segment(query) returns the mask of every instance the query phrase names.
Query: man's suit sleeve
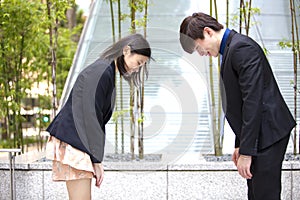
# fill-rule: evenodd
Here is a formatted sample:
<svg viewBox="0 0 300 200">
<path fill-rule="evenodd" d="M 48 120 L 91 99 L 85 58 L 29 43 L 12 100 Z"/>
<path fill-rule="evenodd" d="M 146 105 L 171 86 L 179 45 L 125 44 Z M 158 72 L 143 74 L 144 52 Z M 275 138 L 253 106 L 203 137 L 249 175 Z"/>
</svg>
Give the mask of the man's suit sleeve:
<svg viewBox="0 0 300 200">
<path fill-rule="evenodd" d="M 236 135 L 235 140 L 235 148 L 239 148 L 240 146 L 240 141 L 238 137 Z"/>
<path fill-rule="evenodd" d="M 241 134 L 239 140 L 239 146 L 240 148 L 239 153 L 245 155 L 256 155 L 258 146 L 258 138 L 260 130 L 261 125 L 262 113 L 262 100 L 264 83 L 263 76 L 262 56 L 265 56 L 261 50 L 257 45 L 248 43 L 249 42 L 241 42 L 241 44 L 235 48 L 232 59 L 234 68 L 237 72 L 239 81 L 239 85 L 242 96 L 242 121 Z"/>
</svg>

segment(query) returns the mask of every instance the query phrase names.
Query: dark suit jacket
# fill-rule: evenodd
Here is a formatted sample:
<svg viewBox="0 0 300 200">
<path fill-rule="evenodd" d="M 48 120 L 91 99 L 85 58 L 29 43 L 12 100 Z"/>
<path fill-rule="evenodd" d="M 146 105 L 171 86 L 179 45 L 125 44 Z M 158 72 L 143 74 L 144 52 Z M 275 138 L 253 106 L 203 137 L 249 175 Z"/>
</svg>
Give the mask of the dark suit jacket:
<svg viewBox="0 0 300 200">
<path fill-rule="evenodd" d="M 255 156 L 258 151 L 268 147 L 290 134 L 290 132 L 296 124 L 281 94 L 275 79 L 268 61 L 262 49 L 255 41 L 248 37 L 238 33 L 232 29 L 227 40 L 222 59 L 221 70 L 221 75 L 224 87 L 221 91 L 223 107 L 227 120 L 236 136 L 236 147 L 240 147 L 239 154 Z"/>
<path fill-rule="evenodd" d="M 78 76 L 66 103 L 48 127 L 47 130 L 53 136 L 90 155 L 91 159 L 93 163 L 100 162 L 103 160 L 105 140 L 105 125 L 110 119 L 114 107 L 115 95 L 115 67 L 114 62 L 108 63 L 100 59 L 98 59 L 82 71 Z"/>
</svg>

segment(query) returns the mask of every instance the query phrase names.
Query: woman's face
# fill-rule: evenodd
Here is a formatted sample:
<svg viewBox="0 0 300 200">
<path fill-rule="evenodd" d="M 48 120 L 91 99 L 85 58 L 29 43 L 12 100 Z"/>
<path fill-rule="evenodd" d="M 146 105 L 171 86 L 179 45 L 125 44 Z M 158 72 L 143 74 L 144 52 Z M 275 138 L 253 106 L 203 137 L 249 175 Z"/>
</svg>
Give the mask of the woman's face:
<svg viewBox="0 0 300 200">
<path fill-rule="evenodd" d="M 129 51 L 125 52 L 124 53 L 124 60 L 126 65 L 125 67 L 127 72 L 130 74 L 134 72 L 138 72 L 140 68 L 140 67 L 144 66 L 149 59 L 148 57 L 140 54 L 134 53 L 132 53 Z"/>
</svg>

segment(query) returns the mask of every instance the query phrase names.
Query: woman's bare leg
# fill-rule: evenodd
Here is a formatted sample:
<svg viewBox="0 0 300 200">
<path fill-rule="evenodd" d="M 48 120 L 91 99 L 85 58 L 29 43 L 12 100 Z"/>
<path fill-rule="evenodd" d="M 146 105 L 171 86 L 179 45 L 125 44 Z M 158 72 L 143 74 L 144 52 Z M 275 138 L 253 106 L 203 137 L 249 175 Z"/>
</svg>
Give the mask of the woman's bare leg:
<svg viewBox="0 0 300 200">
<path fill-rule="evenodd" d="M 69 200 L 91 200 L 91 179 L 76 179 L 78 180 L 74 180 L 66 181 L 67 191 L 68 189 Z"/>
</svg>

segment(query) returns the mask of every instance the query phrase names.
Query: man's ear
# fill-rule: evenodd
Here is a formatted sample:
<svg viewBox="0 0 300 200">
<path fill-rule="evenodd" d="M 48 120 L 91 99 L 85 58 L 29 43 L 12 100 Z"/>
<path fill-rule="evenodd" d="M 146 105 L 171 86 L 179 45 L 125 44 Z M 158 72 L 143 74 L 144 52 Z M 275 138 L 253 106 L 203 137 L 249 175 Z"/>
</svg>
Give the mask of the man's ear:
<svg viewBox="0 0 300 200">
<path fill-rule="evenodd" d="M 130 45 L 129 47 L 128 45 L 124 47 L 123 50 L 123 55 L 125 56 L 126 55 L 130 55 L 131 51 Z"/>
<path fill-rule="evenodd" d="M 212 36 L 213 32 L 213 30 L 212 29 L 208 27 L 204 27 L 204 29 L 203 29 L 205 33 L 206 33 L 210 36 Z"/>
</svg>

